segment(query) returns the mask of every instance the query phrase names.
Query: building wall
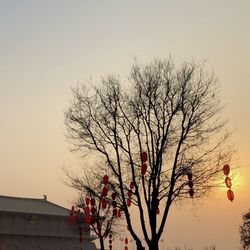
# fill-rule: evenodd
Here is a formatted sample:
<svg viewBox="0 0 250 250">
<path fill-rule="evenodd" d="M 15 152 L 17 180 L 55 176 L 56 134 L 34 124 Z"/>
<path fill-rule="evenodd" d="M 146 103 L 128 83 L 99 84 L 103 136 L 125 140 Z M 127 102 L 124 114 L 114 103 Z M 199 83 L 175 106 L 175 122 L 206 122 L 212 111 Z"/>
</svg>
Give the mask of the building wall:
<svg viewBox="0 0 250 250">
<path fill-rule="evenodd" d="M 81 243 L 79 240 L 78 226 L 73 226 L 68 223 L 68 218 L 61 216 L 34 215 L 30 214 L 8 213 L 0 212 L 0 241 L 3 245 L 5 250 L 15 250 L 19 249 L 24 250 L 36 250 L 40 249 L 49 250 L 55 249 L 56 250 L 92 250 L 96 249 L 89 236 L 89 232 L 86 226 L 83 229 L 83 240 Z"/>
</svg>

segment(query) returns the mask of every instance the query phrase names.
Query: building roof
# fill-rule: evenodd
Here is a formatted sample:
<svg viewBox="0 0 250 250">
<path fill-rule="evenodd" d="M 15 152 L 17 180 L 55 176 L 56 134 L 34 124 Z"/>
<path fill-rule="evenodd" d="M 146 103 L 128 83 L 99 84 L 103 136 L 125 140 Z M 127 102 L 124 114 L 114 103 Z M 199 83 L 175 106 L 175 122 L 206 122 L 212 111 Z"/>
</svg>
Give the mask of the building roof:
<svg viewBox="0 0 250 250">
<path fill-rule="evenodd" d="M 47 202 L 47 198 L 44 194 L 44 199 L 28 198 L 12 197 L 8 196 L 4 196 L 0 195 L 0 212 L 7 212 L 24 213 L 35 214 L 46 215 L 69 216 L 69 210 L 65 208 L 55 204 L 48 201 Z"/>
</svg>

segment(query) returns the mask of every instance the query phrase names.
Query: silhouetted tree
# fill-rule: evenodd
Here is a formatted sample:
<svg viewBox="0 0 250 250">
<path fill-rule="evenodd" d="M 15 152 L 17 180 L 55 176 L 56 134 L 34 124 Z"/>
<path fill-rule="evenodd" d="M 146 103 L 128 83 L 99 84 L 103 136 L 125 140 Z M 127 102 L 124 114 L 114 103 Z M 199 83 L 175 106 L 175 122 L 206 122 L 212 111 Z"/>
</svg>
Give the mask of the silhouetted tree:
<svg viewBox="0 0 250 250">
<path fill-rule="evenodd" d="M 130 201 L 138 210 L 141 231 L 150 250 L 159 250 L 158 244 L 168 217 L 169 210 L 173 202 L 181 199 L 203 197 L 215 185 L 215 181 L 224 163 L 228 161 L 231 155 L 229 148 L 224 144 L 228 137 L 228 133 L 222 129 L 226 123 L 221 120 L 220 113 L 221 108 L 216 80 L 213 74 L 206 71 L 203 64 L 193 63 L 184 63 L 179 67 L 175 67 L 174 62 L 170 59 L 165 61 L 157 60 L 150 64 L 144 65 L 137 62 L 132 66 L 127 85 L 121 85 L 119 78 L 114 76 L 109 76 L 103 80 L 99 86 L 89 88 L 84 84 L 73 89 L 73 100 L 71 106 L 65 113 L 65 121 L 69 138 L 75 149 L 87 154 L 96 154 L 104 160 L 107 168 L 111 173 L 111 178 L 118 188 L 126 219 L 128 229 L 135 241 L 139 250 L 145 249 L 131 218 Z"/>
<path fill-rule="evenodd" d="M 67 185 L 77 190 L 79 194 L 75 204 L 81 211 L 84 214 L 85 220 L 84 222 L 80 217 L 80 221 L 89 225 L 90 230 L 95 233 L 99 240 L 100 246 L 100 250 L 105 250 L 105 238 L 108 238 L 109 242 L 109 246 L 111 244 L 113 235 L 117 233 L 121 224 L 121 211 L 124 210 L 120 207 L 120 203 L 115 188 L 109 182 L 109 191 L 107 188 L 104 194 L 103 190 L 105 185 L 103 183 L 103 175 L 100 175 L 101 171 L 95 173 L 88 171 L 84 171 L 84 175 L 80 176 L 80 177 L 66 171 L 65 172 L 68 178 Z"/>
<path fill-rule="evenodd" d="M 241 243 L 244 249 L 249 249 L 250 247 L 250 210 L 245 214 L 244 214 L 242 218 L 243 218 L 243 223 L 240 227 L 240 233 Z"/>
</svg>

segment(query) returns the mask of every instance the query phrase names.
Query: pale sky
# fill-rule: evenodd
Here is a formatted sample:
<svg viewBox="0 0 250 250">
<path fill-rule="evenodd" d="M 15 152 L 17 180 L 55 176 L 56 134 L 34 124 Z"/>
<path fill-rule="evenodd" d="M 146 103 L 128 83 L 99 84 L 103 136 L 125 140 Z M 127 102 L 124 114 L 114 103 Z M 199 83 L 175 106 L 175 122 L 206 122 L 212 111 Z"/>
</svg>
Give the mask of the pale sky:
<svg viewBox="0 0 250 250">
<path fill-rule="evenodd" d="M 79 169 L 81 162 L 76 155 L 71 154 L 65 138 L 64 112 L 69 105 L 71 94 L 70 88 L 92 77 L 96 83 L 101 77 L 111 73 L 118 74 L 125 80 L 135 56 L 142 61 L 149 62 L 155 58 L 167 58 L 170 54 L 178 62 L 194 59 L 207 60 L 207 66 L 214 71 L 221 85 L 221 95 L 225 108 L 223 115 L 228 119 L 230 128 L 235 130 L 232 139 L 238 151 L 232 166 L 235 176 L 235 201 L 232 203 L 227 200 L 225 190 L 218 190 L 210 197 L 198 202 L 194 201 L 172 207 L 170 218 L 165 231 L 162 249 L 177 247 L 198 250 L 214 243 L 219 250 L 238 250 L 240 245 L 238 229 L 241 222 L 241 215 L 250 209 L 249 181 L 250 177 L 250 161 L 249 157 L 250 139 L 249 125 L 250 113 L 250 1 L 246 0 L 233 1 L 229 0 L 150 1 L 68 0 L 0 0 L 0 170 L 0 195 L 4 195 L 41 198 L 43 194 L 47 194 L 49 200 L 67 207 L 71 206 L 70 202 L 76 194 L 63 184 L 65 177 L 61 168 Z"/>
</svg>

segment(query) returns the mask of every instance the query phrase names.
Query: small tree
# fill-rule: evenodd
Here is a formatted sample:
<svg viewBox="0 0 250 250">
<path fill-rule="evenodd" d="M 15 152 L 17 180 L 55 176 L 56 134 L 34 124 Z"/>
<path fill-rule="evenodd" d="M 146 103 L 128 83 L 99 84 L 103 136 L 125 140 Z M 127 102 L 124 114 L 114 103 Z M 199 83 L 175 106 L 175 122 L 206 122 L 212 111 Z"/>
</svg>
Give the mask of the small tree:
<svg viewBox="0 0 250 250">
<path fill-rule="evenodd" d="M 119 199 L 117 202 L 117 195 L 116 191 L 114 187 L 109 181 L 106 174 L 102 177 L 97 173 L 85 172 L 84 176 L 80 177 L 75 176 L 66 172 L 68 179 L 67 185 L 75 189 L 79 192 L 79 196 L 76 202 L 77 207 L 83 210 L 80 211 L 84 214 L 85 221 L 84 221 L 95 234 L 99 240 L 101 250 L 105 250 L 105 243 L 104 241 L 108 236 L 110 249 L 112 249 L 112 239 L 113 235 L 119 227 L 118 222 L 119 220 L 121 223 L 121 210 Z M 72 210 L 72 214 L 74 213 Z"/>
<path fill-rule="evenodd" d="M 73 102 L 65 114 L 65 121 L 68 131 L 68 136 L 75 149 L 90 154 L 98 154 L 104 160 L 108 170 L 112 173 L 111 178 L 118 188 L 129 232 L 135 241 L 139 250 L 144 249 L 139 234 L 134 225 L 130 207 L 131 202 L 138 210 L 141 231 L 150 250 L 159 250 L 159 241 L 163 232 L 170 208 L 173 202 L 181 199 L 203 197 L 215 185 L 215 181 L 224 163 L 228 161 L 231 155 L 224 143 L 228 137 L 228 133 L 221 133 L 225 123 L 221 120 L 220 113 L 221 109 L 215 77 L 205 71 L 204 66 L 196 63 L 183 63 L 178 69 L 170 59 L 166 61 L 156 60 L 151 64 L 143 65 L 136 62 L 132 67 L 126 87 L 121 85 L 119 79 L 113 75 L 103 79 L 100 86 L 88 89 L 86 84 L 73 89 Z"/>
<path fill-rule="evenodd" d="M 241 243 L 244 249 L 250 249 L 250 210 L 245 214 L 244 214 L 242 218 L 243 218 L 243 223 L 240 227 L 240 233 Z"/>
</svg>

